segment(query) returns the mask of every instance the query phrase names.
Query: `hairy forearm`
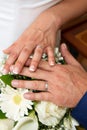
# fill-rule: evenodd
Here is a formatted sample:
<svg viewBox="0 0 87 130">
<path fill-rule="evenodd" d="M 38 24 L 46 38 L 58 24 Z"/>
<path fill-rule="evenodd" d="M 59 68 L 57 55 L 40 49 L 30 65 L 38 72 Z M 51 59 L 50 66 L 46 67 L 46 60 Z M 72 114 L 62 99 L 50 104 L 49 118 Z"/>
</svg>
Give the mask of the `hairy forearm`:
<svg viewBox="0 0 87 130">
<path fill-rule="evenodd" d="M 52 12 L 55 18 L 56 24 L 58 28 L 60 27 L 67 22 L 83 14 L 87 12 L 87 0 L 63 0 L 63 1 L 51 8 L 48 10 Z"/>
</svg>

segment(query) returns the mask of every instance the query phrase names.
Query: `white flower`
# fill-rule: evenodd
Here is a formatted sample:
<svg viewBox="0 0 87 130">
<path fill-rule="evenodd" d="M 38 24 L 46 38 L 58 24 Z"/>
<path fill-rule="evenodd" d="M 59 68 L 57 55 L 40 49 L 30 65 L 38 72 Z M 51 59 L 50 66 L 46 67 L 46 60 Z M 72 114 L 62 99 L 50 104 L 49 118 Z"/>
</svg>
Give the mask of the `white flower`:
<svg viewBox="0 0 87 130">
<path fill-rule="evenodd" d="M 14 121 L 9 119 L 0 119 L 0 130 L 12 130 L 12 129 L 14 125 Z"/>
<path fill-rule="evenodd" d="M 73 118 L 72 118 L 70 115 L 68 119 L 67 117 L 65 118 L 64 119 L 64 126 L 65 130 L 76 130 L 76 126 L 79 126 L 78 122 Z"/>
<path fill-rule="evenodd" d="M 38 123 L 37 118 L 34 113 L 30 114 L 29 116 L 21 118 L 18 122 L 17 125 L 11 130 L 38 130 Z"/>
<path fill-rule="evenodd" d="M 23 97 L 23 95 L 25 92 L 29 92 L 28 91 L 27 89 L 23 90 L 25 89 L 14 89 L 8 86 L 5 88 L 1 89 L 0 100 L 0 108 L 4 114 L 5 113 L 6 113 L 6 117 L 7 117 L 16 121 L 17 121 L 22 117 L 24 117 L 24 115 L 28 115 L 28 109 L 32 109 L 32 105 L 33 105 L 32 101 L 28 100 Z"/>
<path fill-rule="evenodd" d="M 55 130 L 55 126 L 60 123 L 61 118 L 62 120 L 62 124 L 60 124 L 61 126 L 56 130 L 76 130 L 75 126 L 78 126 L 78 123 L 70 116 L 64 117 L 65 114 L 67 110 L 66 108 L 62 108 L 57 106 L 52 103 L 48 102 L 44 102 L 42 101 L 34 105 L 32 101 L 28 100 L 23 97 L 24 93 L 29 92 L 29 90 L 27 89 L 15 89 L 7 85 L 1 80 L 0 81 L 0 108 L 2 112 L 6 114 L 6 117 L 9 119 L 0 119 L 0 130 L 38 130 L 39 125 L 38 120 L 43 124 L 49 126 L 53 126 L 49 129 L 49 127 L 48 127 L 45 129 L 43 129 L 43 126 L 42 127 L 43 130 L 51 130 Z M 4 56 L 0 58 L 0 76 L 4 75 L 3 74 L 3 67 L 7 58 L 8 57 L 4 55 Z M 56 63 L 61 64 L 59 61 L 64 59 L 63 58 L 60 53 L 57 47 L 55 50 L 55 59 Z M 45 60 L 48 60 L 47 55 L 45 54 L 41 57 Z M 32 112 L 30 111 L 29 113 L 29 110 L 32 110 Z M 10 72 L 9 74 L 11 74 Z M 33 104 L 33 108 L 32 106 Z M 37 111 L 37 115 L 36 113 Z M 32 56 L 31 57 L 32 59 Z M 40 127 L 41 129 L 41 126 Z"/>
<path fill-rule="evenodd" d="M 4 65 L 8 56 L 9 55 L 4 54 L 1 56 L 0 54 L 0 75 L 2 75 Z"/>
<path fill-rule="evenodd" d="M 35 109 L 38 114 L 38 115 L 40 122 L 48 126 L 54 126 L 58 124 L 66 112 L 66 108 L 62 108 L 55 105 L 55 104 L 48 102 L 44 102 L 43 101 L 39 102 L 36 106 Z"/>
<path fill-rule="evenodd" d="M 76 130 L 76 126 L 79 126 L 79 124 L 75 119 L 71 117 L 72 125 L 72 129 L 70 130 Z"/>
</svg>

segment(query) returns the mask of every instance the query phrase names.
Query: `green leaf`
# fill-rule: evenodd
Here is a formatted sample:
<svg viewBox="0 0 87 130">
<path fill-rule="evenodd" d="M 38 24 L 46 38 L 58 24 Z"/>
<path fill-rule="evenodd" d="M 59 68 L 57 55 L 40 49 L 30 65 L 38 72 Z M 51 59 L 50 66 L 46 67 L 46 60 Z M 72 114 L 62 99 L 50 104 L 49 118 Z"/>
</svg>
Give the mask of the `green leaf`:
<svg viewBox="0 0 87 130">
<path fill-rule="evenodd" d="M 2 76 L 0 76 L 0 78 L 6 85 L 12 86 L 11 83 L 13 79 L 17 79 L 17 80 L 31 80 L 31 78 L 30 77 L 27 77 L 22 75 L 15 75 L 15 74 L 6 74 L 6 75 L 2 75 Z M 33 80 L 33 79 L 32 80 Z"/>
<path fill-rule="evenodd" d="M 3 113 L 0 109 L 0 119 L 6 119 L 5 113 Z"/>
<path fill-rule="evenodd" d="M 0 79 L 7 85 L 11 86 L 11 82 L 14 78 L 14 76 L 15 75 L 8 74 L 0 76 Z"/>
</svg>

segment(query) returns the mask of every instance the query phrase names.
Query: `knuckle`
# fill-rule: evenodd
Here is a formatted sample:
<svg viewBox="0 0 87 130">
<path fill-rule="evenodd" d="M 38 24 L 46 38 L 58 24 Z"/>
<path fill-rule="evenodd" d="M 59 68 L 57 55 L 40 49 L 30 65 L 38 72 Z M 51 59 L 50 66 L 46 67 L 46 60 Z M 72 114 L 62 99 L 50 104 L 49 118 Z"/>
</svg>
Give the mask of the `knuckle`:
<svg viewBox="0 0 87 130">
<path fill-rule="evenodd" d="M 34 82 L 33 84 L 36 90 L 38 90 L 38 86 L 37 82 Z"/>
<path fill-rule="evenodd" d="M 48 53 L 50 57 L 50 58 L 54 58 L 55 56 L 53 52 L 54 51 L 52 51 L 48 52 Z"/>
<path fill-rule="evenodd" d="M 6 62 L 5 61 L 5 66 L 9 67 L 11 64 L 10 60 L 8 58 Z"/>
<path fill-rule="evenodd" d="M 6 69 L 7 69 L 11 66 L 10 65 L 7 61 L 4 67 Z"/>
<path fill-rule="evenodd" d="M 34 66 L 38 64 L 38 60 L 32 60 L 32 63 Z"/>
<path fill-rule="evenodd" d="M 32 99 L 39 100 L 39 96 L 36 94 L 34 94 L 33 97 L 34 98 Z"/>
<path fill-rule="evenodd" d="M 42 94 L 40 93 L 34 93 L 34 95 L 33 96 L 35 100 L 39 101 L 41 99 L 42 101 Z"/>
<path fill-rule="evenodd" d="M 18 87 L 20 87 L 24 88 L 25 86 L 23 81 L 18 81 Z"/>
<path fill-rule="evenodd" d="M 23 63 L 21 63 L 23 62 L 19 60 L 15 63 L 17 64 L 15 65 L 22 66 Z"/>
<path fill-rule="evenodd" d="M 25 47 L 23 50 L 24 53 L 29 54 L 30 50 L 28 47 Z"/>
<path fill-rule="evenodd" d="M 47 97 L 43 95 L 45 94 L 43 93 L 41 93 L 41 99 L 43 100 L 47 100 Z"/>
<path fill-rule="evenodd" d="M 12 52 L 12 56 L 15 60 L 18 56 L 18 53 L 16 52 Z"/>
<path fill-rule="evenodd" d="M 53 55 L 49 57 L 51 61 L 55 61 L 54 55 Z"/>
<path fill-rule="evenodd" d="M 40 55 L 43 51 L 44 50 L 40 47 L 38 47 L 36 51 L 38 55 L 39 54 Z"/>
</svg>

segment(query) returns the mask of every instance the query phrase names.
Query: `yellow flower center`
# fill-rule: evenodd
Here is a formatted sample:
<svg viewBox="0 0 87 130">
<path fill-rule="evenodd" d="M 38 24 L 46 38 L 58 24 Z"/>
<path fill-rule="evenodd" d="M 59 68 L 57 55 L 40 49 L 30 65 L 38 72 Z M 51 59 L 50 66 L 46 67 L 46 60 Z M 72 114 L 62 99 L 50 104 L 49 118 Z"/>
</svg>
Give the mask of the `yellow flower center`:
<svg viewBox="0 0 87 130">
<path fill-rule="evenodd" d="M 13 100 L 16 105 L 19 105 L 20 104 L 22 100 L 21 95 L 17 94 L 15 96 L 14 94 Z"/>
</svg>

